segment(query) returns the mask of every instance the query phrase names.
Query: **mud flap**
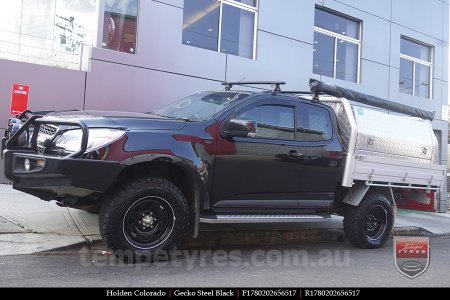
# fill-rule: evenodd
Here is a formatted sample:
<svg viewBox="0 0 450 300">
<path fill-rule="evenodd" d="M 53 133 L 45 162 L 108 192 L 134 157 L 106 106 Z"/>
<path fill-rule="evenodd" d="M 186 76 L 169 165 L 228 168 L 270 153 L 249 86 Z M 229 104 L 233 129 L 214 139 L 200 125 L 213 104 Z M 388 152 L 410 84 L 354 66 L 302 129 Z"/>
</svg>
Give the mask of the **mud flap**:
<svg viewBox="0 0 450 300">
<path fill-rule="evenodd" d="M 349 190 L 342 201 L 347 204 L 354 206 L 358 206 L 366 194 L 370 187 L 370 186 L 366 185 L 366 183 L 362 181 L 357 181 Z"/>
</svg>

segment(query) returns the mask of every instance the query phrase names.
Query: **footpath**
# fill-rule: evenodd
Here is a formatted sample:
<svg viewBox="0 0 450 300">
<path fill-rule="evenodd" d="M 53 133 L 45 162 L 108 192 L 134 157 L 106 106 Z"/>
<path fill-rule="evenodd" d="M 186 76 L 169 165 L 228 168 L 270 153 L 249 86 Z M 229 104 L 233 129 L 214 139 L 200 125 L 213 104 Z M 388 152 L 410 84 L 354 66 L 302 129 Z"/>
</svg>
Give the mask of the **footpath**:
<svg viewBox="0 0 450 300">
<path fill-rule="evenodd" d="M 107 250 L 105 245 L 101 241 L 98 226 L 98 215 L 74 209 L 58 207 L 54 201 L 46 202 L 29 195 L 13 190 L 11 185 L 0 185 L 0 255 L 22 255 L 65 249 L 88 247 L 103 248 Z M 235 225 L 207 226 L 202 224 L 199 238 L 195 239 L 187 238 L 184 242 L 184 247 L 212 248 L 213 247 L 262 245 L 310 242 L 323 242 L 331 240 L 344 240 L 342 224 L 342 217 L 333 216 L 330 222 L 324 223 L 279 225 L 269 224 Z M 407 210 L 398 210 L 395 227 L 393 233 L 395 235 L 406 235 L 437 236 L 450 235 L 450 213 L 435 213 Z"/>
</svg>

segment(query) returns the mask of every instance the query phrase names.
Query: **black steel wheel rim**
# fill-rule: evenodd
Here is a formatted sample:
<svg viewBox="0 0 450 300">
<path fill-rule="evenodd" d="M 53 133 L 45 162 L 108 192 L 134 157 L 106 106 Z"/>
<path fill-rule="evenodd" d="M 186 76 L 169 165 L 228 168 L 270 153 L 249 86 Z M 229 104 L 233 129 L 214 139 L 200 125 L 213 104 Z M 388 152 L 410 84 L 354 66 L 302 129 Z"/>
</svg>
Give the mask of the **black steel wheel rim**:
<svg viewBox="0 0 450 300">
<path fill-rule="evenodd" d="M 175 217 L 172 207 L 167 201 L 162 198 L 154 196 L 150 196 L 139 199 L 126 212 L 123 219 L 123 232 L 126 239 L 130 244 L 139 249 L 149 249 L 154 248 L 162 244 L 169 237 L 173 230 Z"/>
<path fill-rule="evenodd" d="M 387 213 L 386 209 L 379 205 L 376 205 L 370 209 L 365 220 L 364 225 L 364 229 L 366 236 L 369 240 L 377 240 L 383 235 L 386 230 L 387 224 Z"/>
</svg>

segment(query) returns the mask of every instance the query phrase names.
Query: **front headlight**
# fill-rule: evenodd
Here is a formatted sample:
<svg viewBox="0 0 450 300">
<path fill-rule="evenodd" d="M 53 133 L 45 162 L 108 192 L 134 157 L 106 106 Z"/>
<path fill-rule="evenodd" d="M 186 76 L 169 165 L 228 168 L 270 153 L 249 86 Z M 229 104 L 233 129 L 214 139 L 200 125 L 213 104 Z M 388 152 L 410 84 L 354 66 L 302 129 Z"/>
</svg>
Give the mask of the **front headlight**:
<svg viewBox="0 0 450 300">
<path fill-rule="evenodd" d="M 113 143 L 123 137 L 126 131 L 111 129 L 89 129 L 89 134 L 88 139 L 87 148 L 86 152 L 91 152 L 102 148 L 108 145 Z M 69 152 L 75 152 L 79 150 L 81 146 L 82 138 L 82 129 L 75 129 L 73 130 L 69 130 L 64 133 L 58 137 L 55 141 L 55 145 L 56 147 L 64 149 Z"/>
</svg>

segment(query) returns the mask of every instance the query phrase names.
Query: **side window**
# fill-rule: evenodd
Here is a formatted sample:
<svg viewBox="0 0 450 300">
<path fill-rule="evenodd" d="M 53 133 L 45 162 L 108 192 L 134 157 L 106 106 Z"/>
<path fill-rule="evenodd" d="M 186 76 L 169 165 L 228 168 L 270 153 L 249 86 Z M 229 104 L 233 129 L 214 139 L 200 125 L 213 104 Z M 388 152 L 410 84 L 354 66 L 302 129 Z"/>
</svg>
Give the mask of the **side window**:
<svg viewBox="0 0 450 300">
<path fill-rule="evenodd" d="M 332 124 L 329 113 L 326 109 L 319 107 L 311 105 L 307 104 L 303 105 L 304 113 L 304 121 L 303 128 L 299 128 L 298 133 L 298 139 L 304 141 L 321 141 L 328 140 L 332 138 Z"/>
<path fill-rule="evenodd" d="M 261 106 L 254 107 L 238 114 L 238 118 L 245 119 L 256 120 L 258 127 L 258 133 L 256 137 L 262 138 L 281 139 L 294 139 L 294 108 L 292 107 L 275 105 L 263 105 Z"/>
<path fill-rule="evenodd" d="M 108 49 L 127 53 L 136 54 L 136 49 L 139 2 L 138 0 L 123 0 L 119 1 L 115 0 L 105 0 L 105 5 L 104 26 L 102 47 Z"/>
</svg>

